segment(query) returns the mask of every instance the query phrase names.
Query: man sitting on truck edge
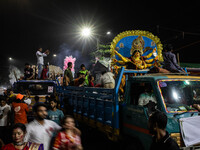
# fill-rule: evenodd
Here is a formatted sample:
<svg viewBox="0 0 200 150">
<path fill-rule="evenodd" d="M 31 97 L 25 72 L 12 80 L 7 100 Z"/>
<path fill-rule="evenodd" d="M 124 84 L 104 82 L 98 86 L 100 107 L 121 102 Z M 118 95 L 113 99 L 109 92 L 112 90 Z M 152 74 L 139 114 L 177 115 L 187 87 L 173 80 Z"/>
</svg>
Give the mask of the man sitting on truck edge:
<svg viewBox="0 0 200 150">
<path fill-rule="evenodd" d="M 167 117 L 163 112 L 157 111 L 156 110 L 149 118 L 148 125 L 150 133 L 153 135 L 153 141 L 151 145 L 150 150 L 179 150 L 179 147 L 177 143 L 171 138 L 169 134 L 166 130 L 167 121 Z"/>
</svg>

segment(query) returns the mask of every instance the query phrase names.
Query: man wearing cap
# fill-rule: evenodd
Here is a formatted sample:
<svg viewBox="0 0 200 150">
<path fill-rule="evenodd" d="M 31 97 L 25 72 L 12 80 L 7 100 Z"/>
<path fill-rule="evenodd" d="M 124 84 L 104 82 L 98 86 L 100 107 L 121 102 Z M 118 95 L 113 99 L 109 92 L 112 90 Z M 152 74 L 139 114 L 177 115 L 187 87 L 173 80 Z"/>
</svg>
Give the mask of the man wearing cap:
<svg viewBox="0 0 200 150">
<path fill-rule="evenodd" d="M 12 103 L 12 107 L 14 111 L 14 121 L 15 125 L 16 123 L 20 123 L 27 124 L 27 119 L 28 105 L 25 103 L 23 103 L 24 95 L 20 94 L 18 94 L 17 93 L 15 102 Z"/>
</svg>

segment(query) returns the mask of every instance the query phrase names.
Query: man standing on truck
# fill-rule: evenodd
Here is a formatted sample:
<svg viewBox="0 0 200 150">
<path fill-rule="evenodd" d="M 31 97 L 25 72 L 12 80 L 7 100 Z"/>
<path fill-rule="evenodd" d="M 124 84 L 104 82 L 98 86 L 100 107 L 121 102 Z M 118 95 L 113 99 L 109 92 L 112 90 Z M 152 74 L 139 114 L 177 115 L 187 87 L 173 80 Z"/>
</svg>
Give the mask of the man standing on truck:
<svg viewBox="0 0 200 150">
<path fill-rule="evenodd" d="M 166 130 L 167 121 L 167 117 L 163 112 L 157 111 L 156 111 L 149 117 L 149 121 L 148 124 L 150 133 L 153 135 L 153 141 L 151 145 L 150 150 L 179 150 L 179 147 L 177 143 L 171 138 L 169 134 Z"/>
<path fill-rule="evenodd" d="M 63 85 L 65 86 L 72 85 L 73 77 L 71 69 L 72 69 L 72 62 L 68 62 L 68 66 L 67 64 L 68 67 L 64 72 Z"/>
<path fill-rule="evenodd" d="M 49 53 L 49 50 L 46 50 L 43 54 L 42 51 L 44 49 L 41 48 L 40 47 L 36 53 L 37 60 L 38 72 L 38 79 L 40 79 L 43 67 L 44 63 L 44 58 L 42 57 L 46 57 Z"/>
</svg>

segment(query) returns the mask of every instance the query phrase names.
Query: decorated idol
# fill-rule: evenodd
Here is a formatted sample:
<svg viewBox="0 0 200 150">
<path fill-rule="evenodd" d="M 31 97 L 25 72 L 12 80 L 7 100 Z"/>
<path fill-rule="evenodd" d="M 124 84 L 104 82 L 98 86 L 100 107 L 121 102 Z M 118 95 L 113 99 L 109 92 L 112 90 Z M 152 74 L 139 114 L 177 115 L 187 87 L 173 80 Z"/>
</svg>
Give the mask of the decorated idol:
<svg viewBox="0 0 200 150">
<path fill-rule="evenodd" d="M 118 67 L 123 66 L 127 69 L 138 69 L 136 70 L 145 69 L 149 69 L 153 67 L 155 65 L 159 65 L 159 61 L 163 61 L 162 54 L 162 45 L 159 38 L 151 33 L 147 31 L 134 30 L 132 31 L 126 31 L 121 33 L 117 36 L 114 39 L 111 45 L 112 58 L 113 62 L 112 63 L 115 68 L 120 68 Z"/>
</svg>

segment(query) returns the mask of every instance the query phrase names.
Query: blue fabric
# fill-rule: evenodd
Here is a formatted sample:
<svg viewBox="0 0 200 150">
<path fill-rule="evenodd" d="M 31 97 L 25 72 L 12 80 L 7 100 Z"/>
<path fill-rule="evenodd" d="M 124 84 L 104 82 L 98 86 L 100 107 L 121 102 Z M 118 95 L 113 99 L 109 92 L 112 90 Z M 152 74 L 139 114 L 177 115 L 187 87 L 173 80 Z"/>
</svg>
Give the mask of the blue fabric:
<svg viewBox="0 0 200 150">
<path fill-rule="evenodd" d="M 53 121 L 59 125 L 62 123 L 60 122 L 64 117 L 64 115 L 62 111 L 62 110 L 57 109 L 56 111 L 48 110 L 48 119 L 52 120 Z"/>
<path fill-rule="evenodd" d="M 42 64 L 38 64 L 38 79 L 42 78 L 41 77 L 41 74 L 43 69 L 43 65 Z"/>
<path fill-rule="evenodd" d="M 173 53 L 169 51 L 170 52 L 164 52 L 163 55 L 164 60 L 164 64 L 163 68 L 164 68 L 172 72 L 183 72 L 181 67 L 177 64 L 177 62 L 175 54 L 173 54 Z"/>
</svg>

